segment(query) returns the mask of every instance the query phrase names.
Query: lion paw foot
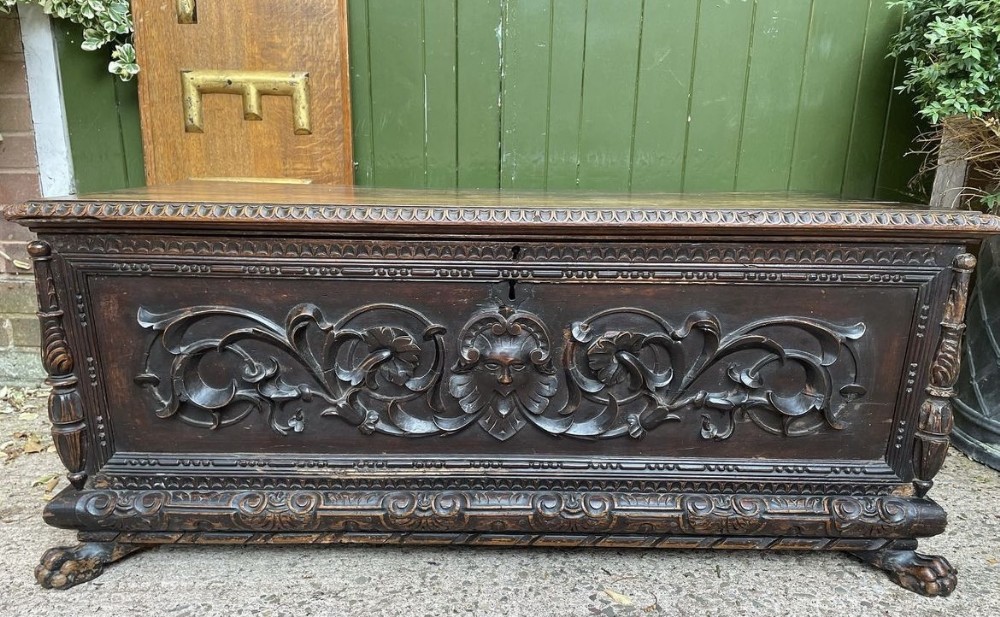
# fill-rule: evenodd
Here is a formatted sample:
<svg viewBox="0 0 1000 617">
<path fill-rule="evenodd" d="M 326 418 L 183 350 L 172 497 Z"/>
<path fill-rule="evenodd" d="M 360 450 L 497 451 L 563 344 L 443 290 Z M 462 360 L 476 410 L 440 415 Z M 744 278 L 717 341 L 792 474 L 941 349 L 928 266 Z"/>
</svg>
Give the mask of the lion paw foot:
<svg viewBox="0 0 1000 617">
<path fill-rule="evenodd" d="M 953 592 L 957 584 L 957 571 L 945 558 L 938 556 L 929 556 L 911 551 L 909 556 L 899 561 L 898 567 L 889 570 L 890 577 L 901 586 L 907 589 L 926 596 L 948 596 Z"/>
<path fill-rule="evenodd" d="M 105 566 L 118 560 L 140 549 L 140 546 L 110 542 L 91 542 L 69 547 L 58 547 L 48 550 L 42 557 L 40 563 L 35 569 L 36 580 L 42 587 L 52 589 L 65 589 L 92 580 L 103 573 Z"/>
<path fill-rule="evenodd" d="M 884 549 L 875 551 L 853 553 L 859 558 L 887 572 L 890 578 L 905 589 L 927 596 L 948 596 L 953 592 L 957 584 L 957 571 L 944 557 L 927 555 L 906 549 Z"/>
<path fill-rule="evenodd" d="M 42 587 L 54 589 L 65 589 L 90 580 L 100 575 L 104 567 L 104 562 L 92 555 L 86 554 L 81 550 L 87 545 L 81 545 L 74 547 L 59 547 L 48 550 L 43 556 L 40 563 L 35 570 L 35 578 Z"/>
</svg>

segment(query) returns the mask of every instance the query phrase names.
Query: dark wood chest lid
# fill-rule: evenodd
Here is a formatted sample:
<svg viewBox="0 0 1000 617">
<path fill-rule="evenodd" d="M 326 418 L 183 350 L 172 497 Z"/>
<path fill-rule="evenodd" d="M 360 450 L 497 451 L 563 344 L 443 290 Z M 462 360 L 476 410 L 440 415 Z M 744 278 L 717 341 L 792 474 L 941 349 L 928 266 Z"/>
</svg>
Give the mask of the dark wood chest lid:
<svg viewBox="0 0 1000 617">
<path fill-rule="evenodd" d="M 974 211 L 934 210 L 922 205 L 890 202 L 849 201 L 799 194 L 713 194 L 709 195 L 615 194 L 584 192 L 510 192 L 491 190 L 411 190 L 266 183 L 192 181 L 179 184 L 70 198 L 45 199 L 6 207 L 5 217 L 33 228 L 84 227 L 208 231 L 229 229 L 357 233 L 365 232 L 442 235 L 495 233 L 561 237 L 663 237 L 682 238 L 729 236 L 829 236 L 936 239 L 953 238 L 978 239 L 1000 232 L 1000 218 Z"/>
</svg>

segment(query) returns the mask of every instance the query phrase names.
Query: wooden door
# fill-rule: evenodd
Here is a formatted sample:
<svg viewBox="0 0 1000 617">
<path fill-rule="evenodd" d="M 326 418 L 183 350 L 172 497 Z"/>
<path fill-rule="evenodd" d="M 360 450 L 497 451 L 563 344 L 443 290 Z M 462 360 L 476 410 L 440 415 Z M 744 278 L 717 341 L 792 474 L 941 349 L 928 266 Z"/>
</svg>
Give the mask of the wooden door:
<svg viewBox="0 0 1000 617">
<path fill-rule="evenodd" d="M 292 2 L 269 0 L 134 0 L 136 48 L 140 65 L 139 93 L 147 184 L 156 185 L 194 178 L 231 178 L 292 179 L 344 185 L 353 183 L 346 11 L 345 0 L 307 0 Z"/>
</svg>

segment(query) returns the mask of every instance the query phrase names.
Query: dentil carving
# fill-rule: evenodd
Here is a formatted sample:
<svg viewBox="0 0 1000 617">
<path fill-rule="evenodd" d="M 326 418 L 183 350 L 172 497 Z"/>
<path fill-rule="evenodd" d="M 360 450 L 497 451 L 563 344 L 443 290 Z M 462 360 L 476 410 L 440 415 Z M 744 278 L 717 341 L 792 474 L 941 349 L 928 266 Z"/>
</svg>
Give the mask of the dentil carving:
<svg viewBox="0 0 1000 617">
<path fill-rule="evenodd" d="M 864 324 L 842 326 L 802 317 L 779 317 L 757 320 L 724 335 L 720 320 L 709 312 L 695 312 L 676 327 L 647 310 L 626 307 L 607 310 L 568 325 L 560 345 L 554 345 L 545 323 L 534 313 L 503 305 L 476 313 L 454 339 L 458 358 L 446 370 L 445 329 L 411 308 L 396 304 L 368 304 L 330 322 L 316 305 L 304 304 L 291 309 L 282 325 L 256 313 L 232 307 L 201 306 L 160 314 L 140 309 L 139 324 L 155 333 L 136 383 L 150 390 L 159 417 L 173 417 L 200 427 L 219 428 L 240 422 L 256 410 L 266 413 L 272 428 L 282 434 L 304 431 L 312 416 L 337 416 L 367 433 L 413 436 L 456 433 L 475 423 L 496 439 L 507 440 L 529 424 L 547 433 L 585 439 L 638 438 L 667 422 L 696 417 L 702 439 L 724 440 L 732 436 L 738 423 L 751 423 L 771 434 L 793 437 L 844 427 L 840 416 L 867 392 L 860 381 L 852 344 L 865 334 Z"/>
</svg>

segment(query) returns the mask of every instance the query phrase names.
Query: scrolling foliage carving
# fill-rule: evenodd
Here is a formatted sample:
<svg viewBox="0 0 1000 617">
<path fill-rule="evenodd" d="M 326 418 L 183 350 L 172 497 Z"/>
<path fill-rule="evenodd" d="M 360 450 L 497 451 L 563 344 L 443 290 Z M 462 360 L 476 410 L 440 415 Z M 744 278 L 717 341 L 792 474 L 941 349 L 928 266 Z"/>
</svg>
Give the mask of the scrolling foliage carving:
<svg viewBox="0 0 1000 617">
<path fill-rule="evenodd" d="M 476 423 L 496 440 L 507 440 L 529 423 L 546 433 L 586 439 L 639 438 L 665 423 L 692 416 L 700 419 L 702 439 L 727 440 L 741 423 L 750 423 L 769 433 L 791 437 L 844 427 L 840 418 L 867 390 L 859 384 L 858 363 L 852 344 L 865 334 L 864 324 L 838 325 L 803 317 L 773 317 L 755 321 L 724 334 L 720 319 L 708 312 L 695 312 L 675 328 L 658 315 L 639 308 L 611 308 L 569 325 L 557 346 L 540 316 L 507 305 L 476 312 L 454 340 L 458 358 L 449 366 L 446 360 L 446 329 L 413 309 L 397 304 L 367 304 L 331 322 L 315 304 L 293 307 L 282 324 L 243 308 L 200 306 L 159 314 L 140 308 L 139 325 L 154 332 L 137 384 L 149 389 L 159 417 L 176 417 L 189 424 L 214 429 L 238 423 L 257 410 L 266 414 L 273 429 L 282 434 L 304 431 L 313 416 L 338 416 L 363 432 L 412 437 L 456 433 Z"/>
<path fill-rule="evenodd" d="M 203 305 L 157 315 L 141 308 L 138 317 L 140 325 L 157 333 L 146 355 L 146 371 L 134 379 L 153 393 L 159 418 L 175 416 L 192 425 L 214 428 L 237 424 L 255 410 L 265 412 L 273 429 L 282 434 L 305 430 L 305 408 L 318 408 L 321 416 L 338 416 L 357 425 L 361 431 L 400 434 L 426 432 L 427 427 L 416 422 L 403 409 L 403 405 L 429 392 L 439 379 L 443 354 L 443 328 L 433 324 L 420 314 L 400 305 L 367 305 L 331 323 L 314 304 L 302 304 L 289 311 L 283 325 L 244 309 Z M 284 369 L 287 365 L 295 367 L 294 378 Z M 227 375 L 212 374 L 221 368 Z"/>
</svg>

